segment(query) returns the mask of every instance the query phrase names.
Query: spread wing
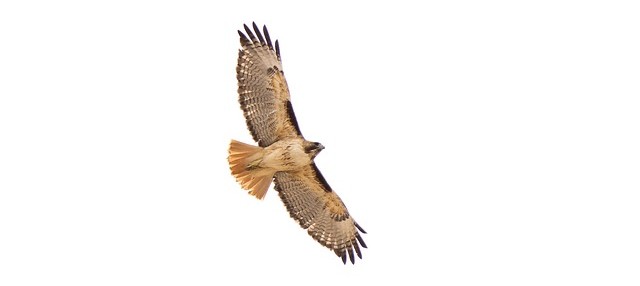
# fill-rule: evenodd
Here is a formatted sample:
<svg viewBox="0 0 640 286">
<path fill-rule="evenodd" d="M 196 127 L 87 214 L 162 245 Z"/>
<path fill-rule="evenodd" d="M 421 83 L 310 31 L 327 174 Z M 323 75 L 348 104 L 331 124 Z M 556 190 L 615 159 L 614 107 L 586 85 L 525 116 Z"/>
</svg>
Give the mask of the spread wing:
<svg viewBox="0 0 640 286">
<path fill-rule="evenodd" d="M 346 207 L 336 193 L 332 191 L 328 184 L 314 163 L 312 163 L 299 172 L 276 172 L 275 177 L 275 188 L 291 216 L 317 241 L 324 246 L 332 250 L 346 263 L 347 254 L 352 263 L 354 263 L 354 250 L 358 257 L 362 259 L 360 246 L 367 248 L 359 232 L 366 233 L 353 219 L 349 214 Z"/>
<path fill-rule="evenodd" d="M 290 95 L 282 68 L 279 45 L 276 39 L 274 48 L 265 25 L 263 29 L 264 37 L 255 23 L 253 23 L 253 33 L 248 26 L 244 25 L 246 36 L 243 32 L 238 31 L 242 48 L 239 52 L 237 70 L 239 101 L 245 117 L 247 125 L 254 139 L 263 148 L 283 138 L 302 136 L 296 120 L 290 100 Z"/>
</svg>

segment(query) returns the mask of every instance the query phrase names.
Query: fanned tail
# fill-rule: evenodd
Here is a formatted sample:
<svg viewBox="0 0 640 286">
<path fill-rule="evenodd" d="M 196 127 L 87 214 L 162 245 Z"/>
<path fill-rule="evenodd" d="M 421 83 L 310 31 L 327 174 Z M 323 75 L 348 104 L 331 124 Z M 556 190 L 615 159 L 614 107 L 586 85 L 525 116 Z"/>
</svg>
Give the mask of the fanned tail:
<svg viewBox="0 0 640 286">
<path fill-rule="evenodd" d="M 231 140 L 228 159 L 231 171 L 232 174 L 241 185 L 243 189 L 248 190 L 250 194 L 259 199 L 263 199 L 271 184 L 275 171 L 265 169 L 258 167 L 263 155 L 263 148 L 243 143 L 235 140 Z"/>
</svg>

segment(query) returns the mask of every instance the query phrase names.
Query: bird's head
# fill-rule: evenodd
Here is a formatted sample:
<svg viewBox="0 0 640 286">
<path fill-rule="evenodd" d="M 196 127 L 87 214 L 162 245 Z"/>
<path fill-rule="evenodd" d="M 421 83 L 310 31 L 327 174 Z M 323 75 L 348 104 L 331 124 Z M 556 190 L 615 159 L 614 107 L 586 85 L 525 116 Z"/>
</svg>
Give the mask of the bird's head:
<svg viewBox="0 0 640 286">
<path fill-rule="evenodd" d="M 305 153 L 309 154 L 313 160 L 325 147 L 320 143 L 316 142 L 306 142 L 305 147 Z"/>
</svg>

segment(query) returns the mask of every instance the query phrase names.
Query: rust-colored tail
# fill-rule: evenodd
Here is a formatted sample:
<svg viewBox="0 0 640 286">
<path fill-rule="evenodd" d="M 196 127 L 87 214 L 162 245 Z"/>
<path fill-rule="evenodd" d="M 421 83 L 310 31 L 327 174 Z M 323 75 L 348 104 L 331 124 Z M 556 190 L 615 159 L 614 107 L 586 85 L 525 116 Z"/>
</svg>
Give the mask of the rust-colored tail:
<svg viewBox="0 0 640 286">
<path fill-rule="evenodd" d="M 261 168 L 258 166 L 263 155 L 263 148 L 247 144 L 234 140 L 232 140 L 230 144 L 228 160 L 232 174 L 241 185 L 243 189 L 248 190 L 250 194 L 260 199 L 263 199 L 270 186 L 275 171 Z"/>
</svg>

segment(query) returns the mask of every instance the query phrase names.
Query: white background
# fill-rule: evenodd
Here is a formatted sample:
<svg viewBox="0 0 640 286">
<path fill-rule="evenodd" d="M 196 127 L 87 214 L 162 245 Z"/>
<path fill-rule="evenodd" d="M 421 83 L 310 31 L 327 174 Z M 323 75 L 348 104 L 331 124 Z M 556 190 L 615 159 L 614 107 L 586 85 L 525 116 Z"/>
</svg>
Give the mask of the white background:
<svg viewBox="0 0 640 286">
<path fill-rule="evenodd" d="M 308 4 L 263 1 L 223 4 L 213 1 L 3 1 L 0 5 L 0 285 L 254 285 L 372 285 L 377 282 L 396 285 L 640 285 L 640 149 L 640 9 L 629 1 L 529 1 L 528 5 L 511 1 L 365 2 L 327 1 Z M 292 100 L 304 136 L 327 146 L 315 162 L 368 234 L 363 236 L 369 247 L 355 265 L 343 265 L 339 258 L 312 240 L 290 217 L 272 189 L 261 202 L 246 194 L 230 175 L 226 159 L 230 138 L 252 143 L 237 101 L 235 67 L 239 44 L 236 30 L 252 21 L 268 25 L 272 38 L 279 39 Z"/>
</svg>

